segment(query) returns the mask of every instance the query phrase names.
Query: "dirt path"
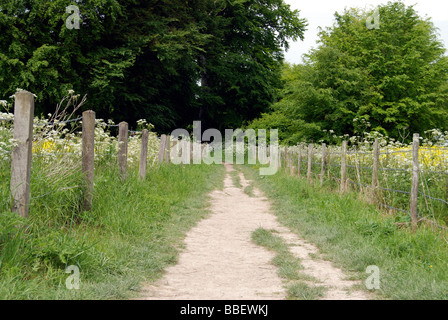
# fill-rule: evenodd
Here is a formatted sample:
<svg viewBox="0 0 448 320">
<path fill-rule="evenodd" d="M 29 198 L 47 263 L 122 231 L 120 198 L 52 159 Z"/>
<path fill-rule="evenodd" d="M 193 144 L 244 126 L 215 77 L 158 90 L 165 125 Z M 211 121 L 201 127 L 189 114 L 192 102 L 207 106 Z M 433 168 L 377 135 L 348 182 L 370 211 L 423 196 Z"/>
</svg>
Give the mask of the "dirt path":
<svg viewBox="0 0 448 320">
<path fill-rule="evenodd" d="M 235 187 L 229 173 L 234 168 L 230 165 L 225 165 L 227 171 L 223 191 L 215 191 L 211 193 L 211 216 L 201 221 L 187 233 L 185 240 L 185 250 L 181 253 L 177 264 L 167 268 L 164 277 L 156 283 L 145 287 L 143 299 L 152 300 L 174 300 L 269 300 L 286 299 L 286 294 L 282 281 L 277 274 L 276 267 L 270 263 L 275 254 L 251 242 L 251 233 L 259 228 L 278 231 L 280 236 L 289 243 L 291 252 L 301 259 L 304 268 L 303 272 L 313 276 L 328 288 L 324 299 L 368 299 L 365 293 L 356 291 L 350 289 L 356 282 L 344 280 L 345 275 L 328 261 L 312 259 L 309 253 L 316 254 L 318 249 L 299 238 L 277 222 L 276 218 L 270 211 L 270 205 L 268 201 L 258 189 L 254 188 L 252 198 L 242 190 L 250 183 L 239 172 L 242 188 Z"/>
</svg>

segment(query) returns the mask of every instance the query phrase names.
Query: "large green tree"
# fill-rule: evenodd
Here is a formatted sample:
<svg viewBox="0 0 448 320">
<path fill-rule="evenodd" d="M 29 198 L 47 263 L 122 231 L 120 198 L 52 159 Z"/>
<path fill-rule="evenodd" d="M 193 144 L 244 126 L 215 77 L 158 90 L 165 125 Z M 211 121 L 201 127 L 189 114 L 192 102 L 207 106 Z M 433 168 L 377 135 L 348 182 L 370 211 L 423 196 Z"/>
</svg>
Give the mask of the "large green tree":
<svg viewBox="0 0 448 320">
<path fill-rule="evenodd" d="M 226 127 L 235 127 L 260 115 L 260 113 L 266 111 L 275 98 L 276 91 L 281 85 L 280 80 L 283 58 L 283 49 L 288 49 L 288 39 L 302 39 L 306 25 L 305 20 L 299 18 L 299 12 L 291 9 L 283 0 L 223 0 L 211 2 L 208 10 L 201 12 L 207 16 L 202 19 L 205 28 L 212 37 L 209 45 L 200 57 L 202 95 L 200 119 L 209 126 Z"/>
<path fill-rule="evenodd" d="M 69 89 L 89 96 L 85 107 L 96 111 L 98 117 L 133 122 L 142 117 L 155 125 L 158 131 L 169 131 L 175 127 L 185 126 L 198 119 L 213 120 L 209 123 L 221 127 L 236 126 L 255 117 L 273 101 L 282 59 L 282 48 L 287 46 L 287 40 L 303 36 L 304 22 L 281 0 L 16 0 L 0 0 L 0 97 L 4 98 L 13 94 L 16 88 L 24 88 L 38 95 L 37 112 L 44 114 L 54 111 L 56 105 Z M 80 8 L 80 29 L 67 29 L 65 23 L 70 14 L 65 12 L 66 7 L 74 4 Z"/>
<path fill-rule="evenodd" d="M 367 28 L 366 21 L 376 12 L 353 9 L 348 9 L 341 14 L 335 13 L 335 25 L 320 32 L 319 46 L 308 54 L 305 65 L 291 69 L 291 76 L 287 81 L 282 100 L 274 106 L 276 111 L 306 123 L 307 132 L 302 132 L 302 138 L 318 140 L 323 137 L 322 130 L 334 130 L 336 134 L 359 134 L 365 130 L 376 130 L 395 138 L 399 138 L 405 130 L 409 133 L 422 133 L 426 130 L 436 128 L 446 129 L 448 122 L 447 93 L 446 86 L 448 78 L 448 62 L 444 48 L 430 19 L 420 17 L 412 6 L 406 6 L 400 2 L 390 2 L 379 7 L 379 28 Z"/>
<path fill-rule="evenodd" d="M 181 108 L 188 108 L 194 89 L 195 69 L 192 62 L 205 38 L 196 27 L 187 2 L 180 0 L 161 1 L 155 0 L 146 1 L 132 0 L 84 0 L 75 2 L 68 0 L 17 0 L 1 2 L 0 8 L 0 96 L 10 96 L 17 87 L 28 89 L 38 96 L 37 113 L 53 112 L 57 102 L 71 89 L 88 96 L 86 107 L 97 111 L 99 117 L 130 121 L 145 117 L 162 131 L 172 127 L 181 116 Z M 79 8 L 81 21 L 79 30 L 66 28 L 65 22 L 69 15 L 64 8 L 75 3 Z"/>
</svg>

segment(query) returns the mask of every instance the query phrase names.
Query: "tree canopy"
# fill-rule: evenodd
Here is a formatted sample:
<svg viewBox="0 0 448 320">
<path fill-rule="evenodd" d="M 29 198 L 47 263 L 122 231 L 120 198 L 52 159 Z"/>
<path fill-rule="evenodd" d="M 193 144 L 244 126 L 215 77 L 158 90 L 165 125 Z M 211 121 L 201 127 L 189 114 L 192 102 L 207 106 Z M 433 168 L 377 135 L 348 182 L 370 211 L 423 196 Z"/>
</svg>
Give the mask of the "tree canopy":
<svg viewBox="0 0 448 320">
<path fill-rule="evenodd" d="M 10 97 L 17 88 L 23 88 L 37 94 L 36 112 L 44 114 L 51 113 L 61 98 L 72 88 L 77 93 L 89 95 L 85 108 L 97 111 L 98 117 L 132 122 L 143 118 L 155 125 L 157 131 L 164 132 L 191 124 L 193 120 L 202 120 L 218 128 L 236 127 L 259 116 L 275 99 L 276 91 L 280 86 L 280 71 L 283 59 L 283 48 L 287 47 L 289 39 L 303 38 L 306 22 L 282 0 L 77 0 L 0 0 L 0 97 Z M 80 13 L 80 29 L 67 29 L 65 21 L 71 15 L 65 11 L 68 5 L 78 5 Z"/>
<path fill-rule="evenodd" d="M 257 126 L 269 117 L 277 119 L 283 115 L 289 117 L 289 139 L 294 143 L 300 140 L 312 140 L 316 141 L 325 137 L 324 131 L 333 130 L 336 135 L 358 135 L 366 130 L 373 130 L 398 139 L 404 131 L 421 134 L 426 130 L 437 128 L 442 129 L 447 128 L 448 113 L 447 98 L 448 62 L 443 45 L 437 37 L 437 31 L 429 18 L 420 18 L 412 6 L 406 6 L 400 2 L 390 2 L 379 7 L 379 28 L 368 28 L 366 22 L 375 12 L 371 10 L 347 9 L 341 14 L 335 13 L 335 25 L 320 32 L 319 46 L 308 54 L 303 65 L 287 66 L 284 78 L 286 84 L 282 94 L 282 99 L 273 106 L 274 112 L 254 122 L 251 126 Z"/>
</svg>

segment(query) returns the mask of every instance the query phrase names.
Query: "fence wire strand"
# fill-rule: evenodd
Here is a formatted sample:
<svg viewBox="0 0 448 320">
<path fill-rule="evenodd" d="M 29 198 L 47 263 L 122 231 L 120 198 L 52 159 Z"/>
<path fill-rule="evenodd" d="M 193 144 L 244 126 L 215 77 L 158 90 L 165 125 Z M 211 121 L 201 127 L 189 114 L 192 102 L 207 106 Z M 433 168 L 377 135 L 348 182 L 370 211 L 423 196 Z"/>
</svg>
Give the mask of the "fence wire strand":
<svg viewBox="0 0 448 320">
<path fill-rule="evenodd" d="M 42 122 L 35 123 L 34 125 L 39 126 L 45 125 L 48 126 L 52 126 L 56 125 L 65 124 L 73 122 L 76 122 L 82 120 L 82 117 L 77 117 L 79 118 L 73 119 L 62 121 L 57 121 L 48 123 Z"/>
</svg>

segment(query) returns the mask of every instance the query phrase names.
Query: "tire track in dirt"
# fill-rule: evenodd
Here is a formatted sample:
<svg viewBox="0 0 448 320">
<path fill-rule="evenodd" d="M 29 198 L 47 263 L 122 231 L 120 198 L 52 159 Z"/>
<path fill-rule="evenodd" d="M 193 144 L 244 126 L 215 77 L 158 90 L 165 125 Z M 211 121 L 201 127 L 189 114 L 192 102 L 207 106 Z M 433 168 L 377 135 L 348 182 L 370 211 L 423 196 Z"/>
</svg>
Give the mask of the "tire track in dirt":
<svg viewBox="0 0 448 320">
<path fill-rule="evenodd" d="M 242 188 L 235 188 L 229 173 L 234 170 L 232 165 L 225 164 L 226 174 L 223 191 L 217 190 L 211 193 L 210 216 L 200 222 L 188 232 L 184 241 L 186 247 L 179 255 L 178 264 L 166 268 L 164 277 L 153 284 L 144 286 L 142 299 L 151 300 L 277 300 L 287 298 L 282 279 L 277 274 L 277 268 L 270 263 L 275 254 L 253 243 L 251 239 L 252 232 L 259 228 L 277 231 L 280 236 L 289 243 L 291 252 L 299 258 L 305 269 L 301 271 L 319 279 L 319 284 L 328 288 L 324 299 L 369 299 L 364 292 L 349 289 L 357 282 L 345 280 L 342 271 L 334 267 L 328 261 L 312 259 L 309 255 L 318 253 L 316 248 L 302 240 L 278 223 L 275 215 L 271 214 L 269 201 L 258 189 L 254 188 L 251 197 L 242 190 L 250 184 L 239 171 Z"/>
</svg>

